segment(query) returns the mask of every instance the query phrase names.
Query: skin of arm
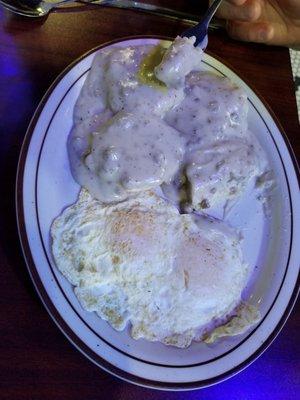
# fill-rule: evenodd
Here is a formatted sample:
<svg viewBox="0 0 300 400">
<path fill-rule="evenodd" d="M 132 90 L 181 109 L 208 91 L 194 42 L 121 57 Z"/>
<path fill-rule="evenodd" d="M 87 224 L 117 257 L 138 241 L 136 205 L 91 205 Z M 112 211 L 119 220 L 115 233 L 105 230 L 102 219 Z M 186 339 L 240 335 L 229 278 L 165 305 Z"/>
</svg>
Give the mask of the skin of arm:
<svg viewBox="0 0 300 400">
<path fill-rule="evenodd" d="M 281 45 L 300 49 L 300 0 L 226 0 L 221 5 L 216 15 L 220 18 L 227 20 L 227 29 L 230 36 L 236 39 L 246 41 L 262 43 L 273 45 Z"/>
</svg>

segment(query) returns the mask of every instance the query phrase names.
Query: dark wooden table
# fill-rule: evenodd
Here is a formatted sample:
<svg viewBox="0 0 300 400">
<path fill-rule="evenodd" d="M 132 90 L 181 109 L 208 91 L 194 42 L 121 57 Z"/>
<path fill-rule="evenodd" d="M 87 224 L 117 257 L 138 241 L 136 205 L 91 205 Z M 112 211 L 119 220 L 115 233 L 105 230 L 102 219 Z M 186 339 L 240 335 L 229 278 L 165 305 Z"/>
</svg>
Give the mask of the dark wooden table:
<svg viewBox="0 0 300 400">
<path fill-rule="evenodd" d="M 280 335 L 266 352 L 253 364 L 235 377 L 214 387 L 187 393 L 158 392 L 137 387 L 116 379 L 94 366 L 72 346 L 54 324 L 41 303 L 29 278 L 19 243 L 16 225 L 14 201 L 14 185 L 19 151 L 30 119 L 41 98 L 52 81 L 71 61 L 98 44 L 120 37 L 131 35 L 166 35 L 174 37 L 186 27 L 182 22 L 159 18 L 137 12 L 98 8 L 94 6 L 80 12 L 75 8 L 68 11 L 54 13 L 44 20 L 30 20 L 13 16 L 0 9 L 0 170 L 1 178 L 0 215 L 0 285 L 1 289 L 0 348 L 0 399 L 20 400 L 87 399 L 181 399 L 185 398 L 233 400 L 266 399 L 296 399 L 300 392 L 300 365 L 299 342 L 300 320 L 295 308 Z M 224 32 L 210 35 L 209 50 L 223 59 L 260 93 L 272 108 L 286 132 L 298 157 L 300 153 L 300 138 L 288 49 L 240 43 L 230 40 Z M 196 8 L 198 2 L 188 1 L 185 6 Z"/>
</svg>

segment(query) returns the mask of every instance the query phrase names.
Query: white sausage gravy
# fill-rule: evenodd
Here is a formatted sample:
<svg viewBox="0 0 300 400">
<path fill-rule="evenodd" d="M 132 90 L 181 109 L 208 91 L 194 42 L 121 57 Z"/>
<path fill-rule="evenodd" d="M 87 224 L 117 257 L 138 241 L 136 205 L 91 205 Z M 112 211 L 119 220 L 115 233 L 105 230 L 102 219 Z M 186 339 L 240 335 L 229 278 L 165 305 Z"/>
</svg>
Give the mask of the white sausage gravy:
<svg viewBox="0 0 300 400">
<path fill-rule="evenodd" d="M 228 79 L 204 71 L 202 61 L 202 50 L 193 46 L 195 38 L 179 38 L 166 50 L 161 46 L 148 45 L 101 50 L 95 58 L 74 109 L 74 125 L 68 140 L 68 149 L 72 173 L 76 181 L 100 201 L 107 203 L 121 201 L 138 192 L 161 186 L 166 197 L 182 206 L 200 210 L 208 209 L 220 202 L 236 198 L 245 190 L 250 179 L 263 173 L 265 164 L 263 153 L 258 143 L 248 129 L 247 119 L 248 107 L 246 94 Z"/>
</svg>

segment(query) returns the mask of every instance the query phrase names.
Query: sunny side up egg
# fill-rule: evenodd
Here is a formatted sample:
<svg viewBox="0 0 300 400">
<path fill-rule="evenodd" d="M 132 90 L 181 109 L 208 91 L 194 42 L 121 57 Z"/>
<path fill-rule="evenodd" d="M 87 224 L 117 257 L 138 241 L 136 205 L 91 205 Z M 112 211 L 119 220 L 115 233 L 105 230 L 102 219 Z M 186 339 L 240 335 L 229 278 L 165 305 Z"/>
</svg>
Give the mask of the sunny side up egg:
<svg viewBox="0 0 300 400">
<path fill-rule="evenodd" d="M 95 312 L 117 330 L 123 330 L 127 324 L 131 323 L 131 336 L 136 339 L 141 338 L 181 347 L 188 347 L 192 340 L 201 340 L 211 327 L 211 322 L 221 320 L 227 317 L 241 301 L 241 295 L 248 278 L 248 266 L 244 263 L 238 234 L 222 222 L 205 217 L 179 214 L 177 208 L 150 191 L 117 204 L 106 205 L 91 197 L 87 190 L 82 189 L 78 201 L 67 209 L 54 221 L 51 231 L 53 242 L 53 254 L 57 267 L 75 287 L 75 293 L 84 309 Z"/>
</svg>

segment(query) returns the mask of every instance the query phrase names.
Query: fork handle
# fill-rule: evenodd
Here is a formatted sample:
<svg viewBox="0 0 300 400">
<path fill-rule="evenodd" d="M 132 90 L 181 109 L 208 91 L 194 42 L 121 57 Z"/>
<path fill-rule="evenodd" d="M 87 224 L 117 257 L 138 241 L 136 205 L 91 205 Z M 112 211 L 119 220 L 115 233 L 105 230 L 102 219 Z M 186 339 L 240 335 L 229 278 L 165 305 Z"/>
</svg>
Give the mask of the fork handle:
<svg viewBox="0 0 300 400">
<path fill-rule="evenodd" d="M 214 2 L 208 9 L 199 23 L 195 26 L 183 32 L 181 36 L 184 37 L 190 37 L 195 36 L 196 40 L 194 46 L 198 46 L 200 43 L 204 50 L 205 49 L 207 45 L 207 34 L 210 22 L 215 13 L 219 6 L 222 1 L 223 0 L 215 0 Z"/>
<path fill-rule="evenodd" d="M 206 25 L 207 29 L 209 25 L 212 18 L 216 12 L 219 6 L 222 1 L 223 0 L 215 0 L 214 2 L 208 9 L 204 15 L 201 21 L 202 24 L 203 22 L 203 25 Z"/>
</svg>

